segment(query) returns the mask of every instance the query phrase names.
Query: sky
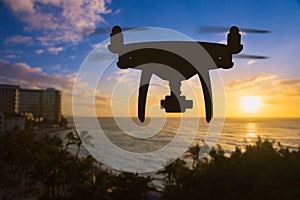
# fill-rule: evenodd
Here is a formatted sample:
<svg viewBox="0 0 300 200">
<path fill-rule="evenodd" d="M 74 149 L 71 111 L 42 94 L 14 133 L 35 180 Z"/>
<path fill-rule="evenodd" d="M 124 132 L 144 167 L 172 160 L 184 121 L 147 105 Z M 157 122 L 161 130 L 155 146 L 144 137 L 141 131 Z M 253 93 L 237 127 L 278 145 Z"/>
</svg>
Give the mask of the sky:
<svg viewBox="0 0 300 200">
<path fill-rule="evenodd" d="M 216 93 L 215 102 L 226 102 L 226 117 L 300 117 L 300 68 L 298 62 L 300 47 L 299 37 L 300 29 L 300 0 L 294 0 L 258 0 L 229 0 L 225 1 L 193 0 L 180 1 L 172 0 L 130 0 L 126 1 L 118 0 L 92 0 L 88 1 L 76 0 L 0 0 L 0 84 L 10 84 L 19 85 L 26 88 L 42 88 L 53 87 L 63 91 L 63 114 L 67 116 L 72 115 L 72 106 L 73 86 L 79 69 L 84 60 L 94 48 L 106 48 L 102 41 L 109 39 L 109 33 L 101 34 L 81 34 L 88 29 L 91 33 L 97 28 L 110 28 L 115 25 L 123 27 L 160 27 L 174 30 L 184 34 L 198 41 L 222 43 L 226 42 L 226 33 L 206 34 L 198 31 L 201 26 L 222 26 L 229 27 L 233 25 L 244 28 L 250 28 L 270 30 L 270 34 L 258 34 L 242 33 L 242 41 L 244 48 L 242 53 L 249 54 L 268 56 L 266 60 L 234 59 L 234 68 L 227 70 L 217 70 L 223 81 L 226 99 L 218 98 Z M 82 97 L 82 109 L 80 114 L 88 116 L 85 110 L 84 99 L 96 95 L 97 115 L 102 116 L 110 116 L 113 99 L 111 94 L 113 85 L 119 81 L 122 85 L 122 78 L 129 70 L 121 70 L 112 64 L 106 72 L 103 83 L 95 90 L 86 90 L 81 94 L 75 94 Z M 150 89 L 148 97 L 149 105 L 159 104 L 159 99 L 163 98 L 168 92 L 166 88 L 153 85 Z M 136 92 L 130 95 L 129 115 L 136 115 Z M 245 97 L 258 97 L 253 99 L 259 99 L 256 105 L 247 105 L 260 107 L 250 110 L 245 108 Z M 130 77 L 124 85 L 137 85 L 139 81 L 139 74 L 131 71 Z M 200 90 L 199 80 L 194 77 L 189 82 L 190 86 Z M 128 98 L 125 94 L 119 95 L 117 99 Z M 156 84 L 167 85 L 162 81 L 156 80 Z M 89 84 L 82 82 L 80 86 L 84 87 Z M 197 96 L 202 99 L 201 92 Z M 115 104 L 122 105 L 120 101 Z M 213 93 L 221 92 L 217 90 Z"/>
</svg>

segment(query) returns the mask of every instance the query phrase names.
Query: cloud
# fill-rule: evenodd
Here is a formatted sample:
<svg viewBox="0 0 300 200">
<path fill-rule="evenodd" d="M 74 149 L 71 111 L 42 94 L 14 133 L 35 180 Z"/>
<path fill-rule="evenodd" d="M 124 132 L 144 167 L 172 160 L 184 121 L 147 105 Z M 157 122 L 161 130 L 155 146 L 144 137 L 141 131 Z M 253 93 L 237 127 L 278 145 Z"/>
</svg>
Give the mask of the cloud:
<svg viewBox="0 0 300 200">
<path fill-rule="evenodd" d="M 54 66 L 53 69 L 54 70 L 61 70 L 62 69 L 61 65 L 58 64 Z"/>
<path fill-rule="evenodd" d="M 37 54 L 41 54 L 44 53 L 44 50 L 40 49 L 39 49 L 35 50 L 36 55 Z"/>
<path fill-rule="evenodd" d="M 122 10 L 120 9 L 118 9 L 114 11 L 114 14 L 118 14 L 121 13 Z"/>
<path fill-rule="evenodd" d="M 84 98 L 95 98 L 96 101 L 95 102 L 96 105 L 106 105 L 111 104 L 111 97 L 108 95 L 103 94 L 99 89 L 90 89 L 86 88 L 86 89 L 82 95 L 80 95 Z"/>
<path fill-rule="evenodd" d="M 244 80 L 237 80 L 233 81 L 226 86 L 226 90 L 228 95 L 233 94 L 239 94 L 240 96 L 249 95 L 260 96 L 265 98 L 267 103 L 282 103 L 282 97 L 287 101 L 292 101 L 296 99 L 300 99 L 300 79 L 283 79 L 276 75 L 264 74 L 265 75 L 254 76 Z"/>
<path fill-rule="evenodd" d="M 72 91 L 73 83 L 75 79 L 75 74 L 69 74 L 65 76 L 57 75 L 49 75 L 43 72 L 41 68 L 36 67 L 32 67 L 25 63 L 11 63 L 4 60 L 0 60 L 0 72 L 1 70 L 0 78 L 0 82 L 2 83 L 18 85 L 28 88 L 41 88 L 52 87 L 69 90 L 70 93 Z"/>
<path fill-rule="evenodd" d="M 235 90 L 240 89 L 247 88 L 258 85 L 259 84 L 264 81 L 268 81 L 276 79 L 277 77 L 276 75 L 264 74 L 262 75 L 254 76 L 249 78 L 245 80 L 235 80 L 229 83 L 228 85 L 228 89 L 231 90 Z"/>
<path fill-rule="evenodd" d="M 87 84 L 84 85 L 83 84 L 81 89 L 77 90 L 72 94 L 73 107 L 73 109 L 75 105 L 75 114 L 78 116 L 90 116 L 94 114 L 93 108 L 92 110 L 90 106 L 94 106 L 96 113 L 100 116 L 111 116 L 111 106 L 112 100 L 111 96 L 103 93 L 98 89 L 93 88 L 89 88 Z"/>
<path fill-rule="evenodd" d="M 138 71 L 134 71 L 129 69 L 121 69 L 123 70 L 118 70 L 114 72 L 109 76 L 106 79 L 106 80 L 111 81 L 116 81 L 122 83 L 126 84 L 124 85 L 129 85 L 137 81 L 134 80 L 139 80 L 139 77 L 140 75 Z"/>
<path fill-rule="evenodd" d="M 28 36 L 16 35 L 11 37 L 10 37 L 6 39 L 5 39 L 3 43 L 6 45 L 11 44 L 9 43 L 22 44 L 26 44 L 31 45 L 32 43 L 32 38 Z"/>
<path fill-rule="evenodd" d="M 278 83 L 279 87 L 277 88 L 286 95 L 292 97 L 300 97 L 300 79 L 289 79 L 287 80 L 280 80 Z"/>
<path fill-rule="evenodd" d="M 253 60 L 250 60 L 246 63 L 249 65 L 251 65 L 255 63 L 257 61 Z"/>
<path fill-rule="evenodd" d="M 300 80 L 298 79 L 289 79 L 291 80 L 286 80 L 280 81 L 280 84 L 284 86 L 299 86 L 300 84 Z"/>
<path fill-rule="evenodd" d="M 121 76 L 129 73 L 131 70 L 127 69 L 122 69 L 124 70 L 119 70 L 115 72 L 116 75 Z"/>
<path fill-rule="evenodd" d="M 103 42 L 99 43 L 96 43 L 92 45 L 91 44 L 92 48 L 96 48 L 100 49 L 100 51 L 103 49 L 107 48 L 107 46 L 109 42 L 105 43 L 101 43 Z"/>
<path fill-rule="evenodd" d="M 11 55 L 7 55 L 6 57 L 11 59 L 18 58 L 18 56 L 13 54 L 9 54 Z"/>
<path fill-rule="evenodd" d="M 57 54 L 65 49 L 62 47 L 50 47 L 46 50 L 49 50 L 47 51 L 53 54 Z"/>
<path fill-rule="evenodd" d="M 34 8 L 33 8 L 34 6 L 32 1 L 26 0 L 21 1 L 17 0 L 12 0 L 6 1 L 4 0 L 5 3 L 9 4 L 11 9 L 15 12 L 20 13 L 34 13 Z"/>
<path fill-rule="evenodd" d="M 57 44 L 69 42 L 74 43 L 79 42 L 82 36 L 78 33 L 86 28 L 95 29 L 98 24 L 105 22 L 103 15 L 111 12 L 111 10 L 107 9 L 107 4 L 111 1 L 103 0 L 91 0 L 87 1 L 77 0 L 2 0 L 12 11 L 16 16 L 26 24 L 25 31 L 40 31 L 40 36 L 36 38 L 45 46 L 53 46 Z"/>
</svg>

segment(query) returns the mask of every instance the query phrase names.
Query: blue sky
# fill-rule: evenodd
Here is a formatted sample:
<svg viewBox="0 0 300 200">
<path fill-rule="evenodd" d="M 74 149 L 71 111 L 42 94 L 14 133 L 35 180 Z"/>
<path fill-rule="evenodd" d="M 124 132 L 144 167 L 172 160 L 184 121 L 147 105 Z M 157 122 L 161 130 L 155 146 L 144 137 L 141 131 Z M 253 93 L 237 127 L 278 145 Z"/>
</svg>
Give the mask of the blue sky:
<svg viewBox="0 0 300 200">
<path fill-rule="evenodd" d="M 244 47 L 243 53 L 270 56 L 269 60 L 236 60 L 234 69 L 221 72 L 226 86 L 238 81 L 246 82 L 255 77 L 273 77 L 272 81 L 298 81 L 300 75 L 299 60 L 300 44 L 299 40 L 300 26 L 300 5 L 299 0 L 258 0 L 230 0 L 226 1 L 192 0 L 185 1 L 165 0 L 128 1 L 118 0 L 94 0 L 90 1 L 72 0 L 0 0 L 0 24 L 1 28 L 0 37 L 1 48 L 0 61 L 0 83 L 18 84 L 27 87 L 57 87 L 66 91 L 66 95 L 69 95 L 77 72 L 83 60 L 95 46 L 98 43 L 108 38 L 109 34 L 101 34 L 82 37 L 79 31 L 101 27 L 111 27 L 116 24 L 121 26 L 140 27 L 160 27 L 172 29 L 183 33 L 197 40 L 204 41 L 221 42 L 226 39 L 225 34 L 200 34 L 197 30 L 202 26 L 210 25 L 215 26 L 228 26 L 235 25 L 246 28 L 266 29 L 272 32 L 264 35 L 254 34 L 247 34 L 242 36 Z M 300 87 L 294 85 L 297 92 Z M 112 71 L 112 76 L 116 73 Z"/>
</svg>

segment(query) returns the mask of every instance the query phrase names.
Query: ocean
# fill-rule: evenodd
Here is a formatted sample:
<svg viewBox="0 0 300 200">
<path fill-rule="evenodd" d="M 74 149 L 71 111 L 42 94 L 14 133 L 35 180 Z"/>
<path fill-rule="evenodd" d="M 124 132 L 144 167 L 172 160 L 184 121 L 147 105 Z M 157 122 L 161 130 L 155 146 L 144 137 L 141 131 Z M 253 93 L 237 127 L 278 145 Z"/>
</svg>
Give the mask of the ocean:
<svg viewBox="0 0 300 200">
<path fill-rule="evenodd" d="M 272 141 L 279 142 L 284 146 L 292 150 L 297 150 L 300 144 L 300 118 L 255 118 L 251 119 L 245 118 L 230 118 L 226 119 L 220 133 L 216 133 L 214 129 L 211 133 L 207 133 L 210 124 L 201 119 L 197 127 L 195 129 L 195 123 L 198 119 L 193 118 L 182 120 L 179 118 L 169 118 L 162 125 L 162 119 L 158 118 L 154 118 L 145 122 L 145 124 L 140 124 L 137 119 L 130 120 L 125 118 L 120 118 L 116 119 L 110 118 L 99 118 L 98 121 L 105 136 L 113 145 L 127 152 L 132 152 L 136 154 L 142 154 L 150 152 L 155 152 L 169 145 L 176 136 L 180 132 L 182 136 L 177 142 L 173 143 L 171 148 L 165 153 L 153 154 L 164 159 L 176 158 L 180 155 L 185 156 L 184 152 L 187 150 L 190 140 L 192 145 L 198 144 L 202 145 L 204 140 L 211 144 L 220 145 L 228 155 L 238 147 L 243 148 L 247 145 L 254 144 L 258 137 Z M 107 142 L 103 143 L 94 142 L 93 145 L 102 145 L 101 151 L 106 160 L 110 164 L 116 164 L 123 165 L 124 169 L 130 168 L 143 169 L 149 166 L 149 170 L 145 169 L 145 171 L 150 171 L 156 167 L 160 166 L 160 159 L 149 158 L 149 162 L 145 162 L 145 158 L 135 158 L 126 160 L 126 154 L 119 158 L 114 156 L 115 152 L 111 145 L 105 146 Z M 152 176 L 154 179 L 154 184 L 159 188 L 163 187 L 162 175 L 155 175 L 156 172 L 149 172 L 143 174 Z M 86 122 L 90 122 L 90 118 L 84 118 L 76 123 L 76 127 L 81 128 L 87 126 Z M 83 147 L 80 152 L 80 156 L 85 156 L 90 153 Z M 77 146 L 73 146 L 70 151 L 75 151 Z M 69 127 L 75 127 L 74 123 L 70 123 Z M 191 132 L 195 133 L 195 137 L 191 137 Z M 191 165 L 191 160 L 184 158 Z M 89 138 L 93 140 L 98 140 L 94 137 Z M 100 134 L 99 133 L 96 131 L 92 134 Z M 64 134 L 60 137 L 64 140 Z M 92 128 L 88 127 L 90 133 Z M 117 158 L 120 162 L 115 162 Z M 124 164 L 128 162 L 128 166 Z M 78 129 L 82 132 L 83 129 Z M 151 130 L 154 133 L 151 135 Z M 151 125 L 152 121 L 154 125 Z"/>
<path fill-rule="evenodd" d="M 234 150 L 236 146 L 242 147 L 246 145 L 251 144 L 259 137 L 273 141 L 280 142 L 283 146 L 287 147 L 291 150 L 297 150 L 300 144 L 300 118 L 229 118 L 225 120 L 224 125 L 217 142 L 225 151 L 229 153 Z M 135 141 L 133 137 L 131 138 L 123 132 L 120 129 L 113 118 L 99 118 L 99 122 L 104 130 L 106 135 L 113 141 L 122 147 L 129 150 L 133 148 L 132 143 Z M 160 147 L 165 144 L 166 141 L 170 141 L 172 137 L 176 134 L 180 120 L 179 118 L 173 118 L 168 120 L 166 124 L 158 134 L 165 134 L 161 136 L 162 141 L 158 142 L 156 141 L 155 149 Z M 198 129 L 198 133 L 194 139 L 193 144 L 202 143 L 203 138 L 207 130 L 208 124 L 201 119 Z M 69 126 L 73 128 L 75 126 L 71 119 L 70 120 Z M 133 142 L 129 140 L 133 138 Z M 155 143 L 151 143 L 152 147 Z M 144 146 L 138 148 L 145 148 Z M 194 118 L 190 119 L 194 121 Z M 151 141 L 154 141 L 153 137 Z M 143 152 L 143 149 L 139 150 Z"/>
</svg>

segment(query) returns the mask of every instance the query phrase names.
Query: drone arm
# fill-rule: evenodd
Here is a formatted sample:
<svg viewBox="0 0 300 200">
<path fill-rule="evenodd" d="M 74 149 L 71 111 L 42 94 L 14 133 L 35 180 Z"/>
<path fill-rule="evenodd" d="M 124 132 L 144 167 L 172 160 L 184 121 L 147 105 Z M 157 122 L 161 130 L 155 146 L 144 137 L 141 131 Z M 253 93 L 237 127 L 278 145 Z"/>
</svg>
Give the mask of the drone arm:
<svg viewBox="0 0 300 200">
<path fill-rule="evenodd" d="M 207 72 L 200 74 L 197 75 L 199 76 L 201 83 L 203 92 L 205 103 L 206 121 L 209 122 L 210 122 L 213 116 L 213 110 L 212 93 L 211 83 L 210 78 L 208 70 Z"/>
<path fill-rule="evenodd" d="M 138 117 L 141 122 L 144 122 L 145 118 L 145 112 L 146 102 L 147 94 L 149 86 L 149 84 L 151 79 L 152 73 L 145 70 L 142 70 L 141 76 L 139 89 L 138 104 Z"/>
</svg>

